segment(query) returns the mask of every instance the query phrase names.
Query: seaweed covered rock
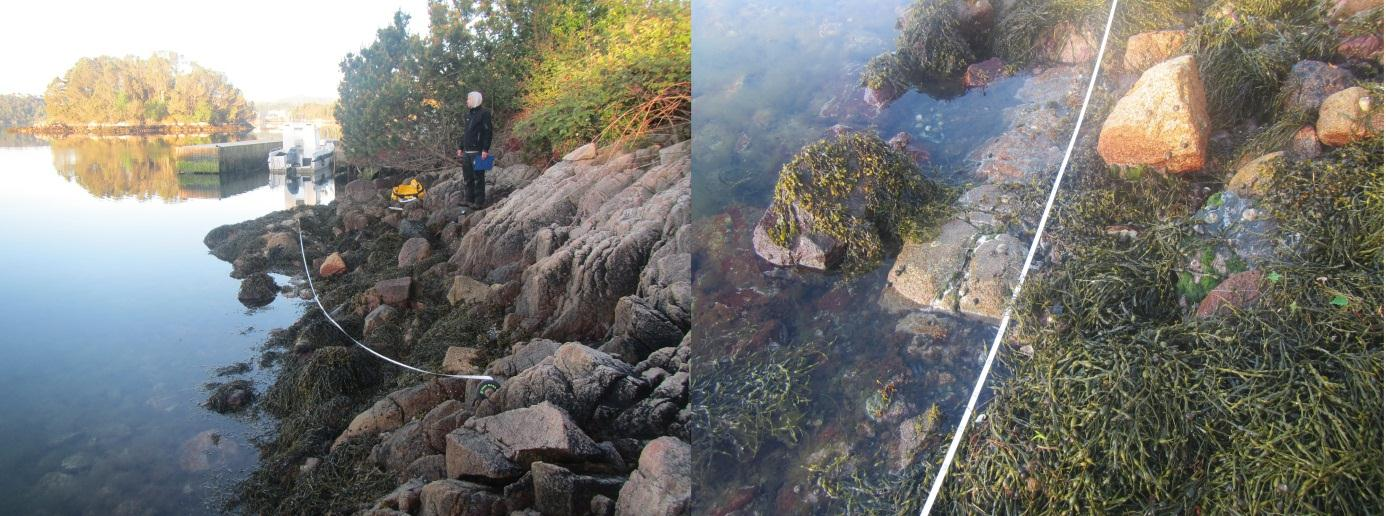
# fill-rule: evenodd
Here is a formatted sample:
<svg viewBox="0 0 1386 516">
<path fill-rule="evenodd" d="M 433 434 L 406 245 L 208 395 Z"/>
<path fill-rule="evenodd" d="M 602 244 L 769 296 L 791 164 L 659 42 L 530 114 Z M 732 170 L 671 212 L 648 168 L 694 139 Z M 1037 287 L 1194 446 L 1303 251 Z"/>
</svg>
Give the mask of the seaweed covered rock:
<svg viewBox="0 0 1386 516">
<path fill-rule="evenodd" d="M 242 379 L 217 385 L 206 402 L 206 406 L 217 413 L 229 413 L 238 412 L 246 408 L 254 400 L 255 394 L 252 382 Z"/>
<path fill-rule="evenodd" d="M 246 277 L 242 282 L 237 297 L 242 304 L 249 308 L 257 308 L 270 304 L 278 294 L 279 288 L 274 279 L 265 273 L 257 273 Z"/>
<path fill-rule="evenodd" d="M 986 44 L 981 39 L 988 33 L 994 17 L 994 8 L 989 0 L 915 0 L 904 12 L 896 24 L 900 29 L 895 49 L 879 55 L 868 62 L 862 73 L 861 83 L 865 88 L 865 100 L 879 109 L 914 87 L 930 91 L 945 91 L 956 89 L 955 81 L 978 57 L 978 49 Z"/>
<path fill-rule="evenodd" d="M 754 229 L 753 244 L 759 256 L 777 266 L 798 266 L 820 270 L 843 270 L 856 274 L 876 267 L 891 249 L 906 239 L 920 237 L 946 209 L 951 200 L 947 189 L 925 178 L 909 156 L 872 133 L 848 133 L 838 137 L 823 140 L 805 147 L 781 169 L 772 204 Z"/>
<path fill-rule="evenodd" d="M 1203 168 L 1207 155 L 1207 145 L 1211 124 L 1207 111 L 1205 91 L 1194 57 L 1186 55 L 1167 60 L 1146 70 L 1132 88 L 1117 102 L 1101 128 L 1097 150 L 1107 164 L 1125 166 L 1146 165 L 1172 173 L 1190 172 Z"/>
</svg>

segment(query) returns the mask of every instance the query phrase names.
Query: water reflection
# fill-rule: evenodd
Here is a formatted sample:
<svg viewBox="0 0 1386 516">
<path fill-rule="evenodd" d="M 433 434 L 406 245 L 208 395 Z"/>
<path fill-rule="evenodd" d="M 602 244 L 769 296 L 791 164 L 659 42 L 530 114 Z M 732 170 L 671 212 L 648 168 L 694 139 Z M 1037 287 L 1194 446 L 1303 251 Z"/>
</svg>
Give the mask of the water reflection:
<svg viewBox="0 0 1386 516">
<path fill-rule="evenodd" d="M 285 298 L 249 312 L 235 300 L 239 282 L 227 276 L 231 266 L 209 255 L 201 239 L 215 226 L 251 219 L 296 203 L 330 203 L 334 190 L 331 174 L 273 182 L 267 171 L 192 177 L 174 172 L 172 149 L 177 145 L 208 142 L 206 138 L 77 138 L 35 139 L 19 137 L 0 147 L 0 168 L 14 187 L 0 190 L 0 264 L 0 325 L 7 329 L 0 346 L 0 468 L 0 507 L 13 514 L 199 514 L 220 512 L 219 500 L 256 462 L 252 438 L 262 431 L 254 420 L 216 415 L 198 406 L 207 396 L 205 382 L 250 378 L 262 392 L 272 371 L 256 369 L 245 375 L 216 377 L 215 368 L 253 357 L 271 329 L 287 326 L 302 312 L 301 302 Z"/>
<path fill-rule="evenodd" d="M 252 167 L 215 173 L 178 173 L 173 149 L 179 146 L 242 140 L 249 137 L 231 136 L 147 137 L 78 137 L 17 139 L 15 143 L 46 144 L 50 147 L 53 167 L 59 175 L 79 185 L 95 197 L 115 199 L 156 200 L 169 203 L 183 202 L 192 199 L 223 199 L 266 187 L 283 194 L 285 201 L 274 208 L 286 208 L 304 204 L 326 204 L 335 198 L 331 170 L 320 170 L 311 176 L 286 178 L 283 174 L 273 175 L 262 162 Z"/>
</svg>

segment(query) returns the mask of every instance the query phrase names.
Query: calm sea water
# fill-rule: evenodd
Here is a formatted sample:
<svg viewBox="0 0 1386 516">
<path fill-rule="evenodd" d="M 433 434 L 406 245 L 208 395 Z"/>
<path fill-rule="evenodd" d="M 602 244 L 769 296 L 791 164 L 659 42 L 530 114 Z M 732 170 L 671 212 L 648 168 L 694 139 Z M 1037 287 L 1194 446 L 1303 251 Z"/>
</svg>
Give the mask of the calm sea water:
<svg viewBox="0 0 1386 516">
<path fill-rule="evenodd" d="M 250 377 L 263 392 L 268 370 L 217 379 L 215 368 L 254 359 L 269 330 L 290 324 L 304 310 L 300 301 L 281 298 L 261 309 L 248 310 L 235 299 L 240 282 L 228 276 L 231 266 L 209 255 L 201 239 L 212 228 L 257 217 L 299 202 L 329 202 L 333 185 L 306 185 L 263 171 L 182 179 L 173 169 L 171 149 L 178 144 L 206 142 L 194 139 L 73 138 L 52 140 L 9 137 L 0 148 L 0 171 L 7 186 L 0 191 L 0 329 L 0 507 L 12 514 L 192 514 L 217 512 L 229 486 L 247 474 L 258 456 L 249 439 L 262 431 L 252 418 L 218 415 L 198 406 L 207 396 L 204 383 Z"/>
<path fill-rule="evenodd" d="M 812 355 L 818 364 L 810 373 L 775 381 L 805 388 L 808 396 L 795 440 L 765 435 L 755 457 L 738 456 L 722 435 L 705 436 L 721 446 L 695 447 L 698 510 L 719 514 L 735 510 L 766 514 L 842 513 L 845 501 L 824 496 L 824 481 L 852 497 L 855 509 L 898 510 L 903 492 L 938 465 L 901 459 L 895 447 L 903 421 L 936 405 L 941 413 L 934 436 L 952 431 L 996 328 L 990 323 L 943 315 L 950 337 L 924 350 L 896 327 L 904 315 L 888 312 L 879 304 L 890 259 L 876 272 L 848 280 L 836 274 L 774 269 L 753 254 L 750 232 L 768 205 L 780 167 L 804 146 L 825 137 L 834 125 L 874 131 L 887 140 L 903 130 L 931 156 L 930 177 L 961 186 L 965 180 L 967 154 L 1007 128 L 1001 111 L 1020 102 L 1013 96 L 1025 77 L 1015 77 L 947 99 L 912 91 L 880 112 L 864 103 L 858 82 L 862 66 L 872 57 L 894 47 L 896 18 L 909 3 L 903 0 L 811 0 L 807 2 L 699 2 L 693 21 L 694 129 L 693 202 L 701 247 L 694 256 L 697 321 L 694 369 L 737 356 L 733 369 L 754 370 L 745 352 L 760 351 L 772 356 Z M 723 407 L 708 414 L 736 415 L 739 407 Z M 695 372 L 695 381 L 707 384 L 715 379 Z"/>
</svg>

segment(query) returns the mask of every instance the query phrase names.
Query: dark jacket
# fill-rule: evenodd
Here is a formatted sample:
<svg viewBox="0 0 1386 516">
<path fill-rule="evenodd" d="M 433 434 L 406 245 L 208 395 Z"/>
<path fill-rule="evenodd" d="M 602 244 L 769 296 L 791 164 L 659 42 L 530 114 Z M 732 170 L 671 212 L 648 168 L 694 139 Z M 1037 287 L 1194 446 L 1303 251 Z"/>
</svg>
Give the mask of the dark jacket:
<svg viewBox="0 0 1386 516">
<path fill-rule="evenodd" d="M 490 111 L 479 106 L 468 110 L 464 122 L 464 133 L 458 148 L 466 152 L 487 151 L 489 154 L 493 135 L 493 125 Z"/>
</svg>

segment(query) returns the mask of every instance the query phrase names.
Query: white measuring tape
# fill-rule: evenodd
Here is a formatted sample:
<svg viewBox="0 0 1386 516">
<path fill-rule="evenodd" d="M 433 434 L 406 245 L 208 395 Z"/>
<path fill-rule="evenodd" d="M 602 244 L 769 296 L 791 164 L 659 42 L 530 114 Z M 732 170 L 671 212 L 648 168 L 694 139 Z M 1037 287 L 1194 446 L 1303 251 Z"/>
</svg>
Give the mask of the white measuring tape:
<svg viewBox="0 0 1386 516">
<path fill-rule="evenodd" d="M 1013 307 L 1018 298 L 1029 271 L 1048 220 L 1082 125 L 1097 80 L 1117 5 L 1119 0 L 1112 0 L 1111 7 L 1082 106 L 1059 170 L 1050 191 L 1034 237 L 1031 243 L 1016 286 L 1005 309 L 998 329 L 964 412 L 925 502 L 920 514 L 925 516 L 930 515 L 960 443 L 975 410 L 978 399 L 989 373 L 1010 320 Z"/>
<path fill-rule="evenodd" d="M 493 377 L 484 375 L 455 375 L 432 372 L 402 363 L 386 356 L 372 349 L 353 337 L 336 321 L 332 317 L 323 305 L 313 284 L 312 275 L 307 258 L 301 226 L 301 219 L 296 219 L 296 224 L 299 240 L 301 255 L 305 273 L 314 301 L 329 322 L 338 329 L 349 339 L 359 347 L 379 358 L 402 368 L 429 375 L 474 380 L 493 380 Z"/>
</svg>

